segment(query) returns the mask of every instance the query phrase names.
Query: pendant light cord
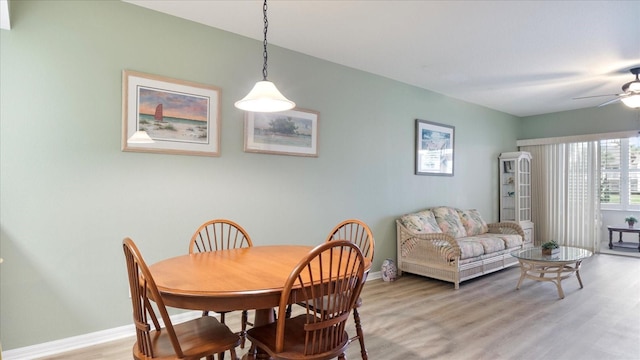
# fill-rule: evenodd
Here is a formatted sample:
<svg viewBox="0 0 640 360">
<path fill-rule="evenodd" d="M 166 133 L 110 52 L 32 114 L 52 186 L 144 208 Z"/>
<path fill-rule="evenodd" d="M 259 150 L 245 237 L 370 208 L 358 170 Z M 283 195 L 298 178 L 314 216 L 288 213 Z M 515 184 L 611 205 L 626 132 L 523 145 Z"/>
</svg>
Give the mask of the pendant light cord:
<svg viewBox="0 0 640 360">
<path fill-rule="evenodd" d="M 268 58 L 267 47 L 267 33 L 268 29 L 267 8 L 267 0 L 264 0 L 263 7 L 264 29 L 263 54 L 263 80 L 257 82 L 248 94 L 243 98 L 235 103 L 235 107 L 244 111 L 257 112 L 279 112 L 289 110 L 295 108 L 295 103 L 284 96 L 279 91 L 273 83 L 267 80 L 267 62 Z"/>
<path fill-rule="evenodd" d="M 267 48 L 267 32 L 268 28 L 267 9 L 267 0 L 265 0 L 263 6 L 264 25 L 264 29 L 263 34 L 264 32 L 263 49 L 263 56 L 264 60 L 263 67 L 263 80 L 267 82 L 267 61 L 268 57 Z"/>
</svg>

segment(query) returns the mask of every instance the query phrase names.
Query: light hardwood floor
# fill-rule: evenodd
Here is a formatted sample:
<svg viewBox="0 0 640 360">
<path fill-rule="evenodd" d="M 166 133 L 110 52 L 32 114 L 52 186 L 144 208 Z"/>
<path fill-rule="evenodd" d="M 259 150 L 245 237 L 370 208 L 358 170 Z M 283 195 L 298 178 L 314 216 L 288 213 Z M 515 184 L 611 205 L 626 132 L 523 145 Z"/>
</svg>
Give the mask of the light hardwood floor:
<svg viewBox="0 0 640 360">
<path fill-rule="evenodd" d="M 518 266 L 463 283 L 458 291 L 451 284 L 407 274 L 390 284 L 379 280 L 368 281 L 363 291 L 361 313 L 370 360 L 447 359 L 455 360 L 474 359 L 559 360 L 563 359 L 596 360 L 606 359 L 627 360 L 640 360 L 640 259 L 609 255 L 595 255 L 583 262 L 580 272 L 585 287 L 581 290 L 575 277 L 562 281 L 566 299 L 559 299 L 556 288 L 553 284 L 525 280 L 520 290 L 515 289 L 520 273 Z M 131 359 L 131 349 L 134 339 L 130 338 L 46 358 L 50 360 Z M 347 354 L 348 359 L 360 359 L 358 343 L 352 343 Z M 239 318 L 232 315 L 228 324 L 233 328 L 238 328 Z"/>
</svg>

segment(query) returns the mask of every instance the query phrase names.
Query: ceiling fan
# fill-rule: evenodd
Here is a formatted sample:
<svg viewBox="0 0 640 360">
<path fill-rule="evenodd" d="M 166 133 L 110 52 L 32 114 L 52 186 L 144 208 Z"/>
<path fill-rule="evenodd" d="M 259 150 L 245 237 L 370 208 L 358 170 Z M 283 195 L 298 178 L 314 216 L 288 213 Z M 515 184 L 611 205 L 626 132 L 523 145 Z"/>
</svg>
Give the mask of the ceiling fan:
<svg viewBox="0 0 640 360">
<path fill-rule="evenodd" d="M 640 81 L 639 77 L 640 73 L 640 67 L 636 67 L 629 70 L 635 76 L 635 80 L 624 84 L 622 87 L 623 92 L 618 94 L 600 95 L 581 97 L 573 98 L 576 99 L 581 99 L 599 97 L 612 96 L 616 96 L 616 98 L 607 101 L 597 106 L 600 107 L 611 104 L 616 102 L 621 101 L 628 107 L 636 109 L 640 109 Z"/>
</svg>

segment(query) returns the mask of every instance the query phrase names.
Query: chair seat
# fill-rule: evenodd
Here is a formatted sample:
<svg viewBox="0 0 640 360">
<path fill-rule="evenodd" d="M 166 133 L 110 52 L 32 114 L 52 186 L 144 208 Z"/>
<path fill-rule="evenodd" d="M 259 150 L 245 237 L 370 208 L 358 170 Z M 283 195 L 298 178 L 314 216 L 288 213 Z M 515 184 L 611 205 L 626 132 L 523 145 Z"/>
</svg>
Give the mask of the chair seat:
<svg viewBox="0 0 640 360">
<path fill-rule="evenodd" d="M 341 349 L 337 350 L 334 348 L 329 352 L 321 353 L 310 356 L 302 356 L 304 353 L 305 335 L 306 333 L 304 329 L 307 322 L 313 315 L 308 315 L 304 314 L 285 320 L 284 348 L 282 352 L 275 354 L 269 351 L 275 348 L 277 323 L 272 323 L 251 329 L 247 331 L 247 337 L 258 347 L 266 350 L 270 355 L 279 359 L 308 359 L 319 360 L 336 358 L 339 354 L 345 351 L 349 343 L 349 337 L 346 331 L 343 334 L 343 340 Z"/>
<path fill-rule="evenodd" d="M 230 329 L 213 317 L 202 317 L 179 324 L 174 324 L 174 328 L 179 342 L 184 354 L 184 359 L 199 359 L 214 353 L 223 352 L 227 349 L 237 346 L 240 342 L 240 337 L 229 330 Z M 167 330 L 163 328 L 159 331 L 152 330 L 150 334 L 155 355 L 154 359 L 177 359 Z M 137 342 L 133 348 L 134 357 L 137 359 L 148 359 L 144 355 L 139 352 Z"/>
<path fill-rule="evenodd" d="M 323 297 L 321 301 L 322 301 L 322 305 L 324 309 L 328 307 L 328 301 L 327 297 Z M 359 296 L 354 307 L 355 308 L 360 308 L 362 305 L 362 298 L 360 297 Z M 304 303 L 301 302 L 296 304 L 302 307 L 307 307 L 313 311 L 314 307 L 310 304 L 308 305 Z M 317 300 L 313 302 L 320 302 Z M 289 314 L 290 316 L 290 312 L 288 309 Z"/>
</svg>

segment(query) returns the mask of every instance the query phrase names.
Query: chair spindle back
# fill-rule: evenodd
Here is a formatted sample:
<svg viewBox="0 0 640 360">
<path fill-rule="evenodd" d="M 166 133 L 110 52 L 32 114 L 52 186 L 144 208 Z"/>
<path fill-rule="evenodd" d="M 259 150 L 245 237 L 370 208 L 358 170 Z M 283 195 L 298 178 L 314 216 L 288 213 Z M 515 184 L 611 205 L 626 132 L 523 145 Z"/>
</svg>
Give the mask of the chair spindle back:
<svg viewBox="0 0 640 360">
<path fill-rule="evenodd" d="M 367 224 L 360 220 L 354 219 L 349 219 L 343 221 L 334 227 L 325 241 L 342 240 L 346 240 L 355 244 L 359 247 L 365 258 L 372 261 L 374 256 L 374 249 L 375 243 L 373 235 Z"/>
<path fill-rule="evenodd" d="M 190 244 L 189 253 L 195 253 L 247 247 L 253 246 L 252 241 L 247 232 L 239 225 L 232 221 L 224 219 L 215 219 L 206 222 L 199 227 L 192 236 Z"/>
<path fill-rule="evenodd" d="M 276 335 L 276 353 L 281 352 L 284 346 L 284 336 L 287 319 L 286 314 L 287 305 L 293 302 L 303 305 L 306 309 L 305 321 L 303 339 L 305 356 L 311 356 L 326 353 L 342 353 L 348 345 L 349 341 L 345 328 L 346 322 L 359 297 L 364 282 L 365 258 L 357 245 L 351 242 L 342 240 L 337 240 L 324 243 L 315 248 L 294 268 L 285 284 L 280 301 Z"/>
</svg>

